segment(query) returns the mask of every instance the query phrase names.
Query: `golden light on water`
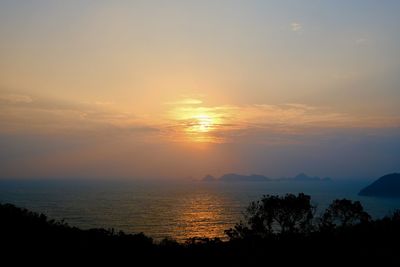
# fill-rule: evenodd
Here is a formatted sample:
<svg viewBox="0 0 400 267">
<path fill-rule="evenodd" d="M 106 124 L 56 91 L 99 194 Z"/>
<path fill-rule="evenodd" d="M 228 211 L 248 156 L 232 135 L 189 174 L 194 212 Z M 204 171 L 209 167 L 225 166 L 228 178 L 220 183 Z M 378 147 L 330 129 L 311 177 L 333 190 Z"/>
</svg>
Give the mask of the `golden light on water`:
<svg viewBox="0 0 400 267">
<path fill-rule="evenodd" d="M 181 242 L 193 237 L 205 237 L 210 238 L 217 237 L 222 239 L 226 238 L 224 231 L 225 230 L 232 226 L 229 221 L 235 221 L 234 215 L 230 214 L 224 209 L 225 199 L 218 196 L 213 193 L 206 193 L 197 191 L 194 196 L 187 197 L 180 207 L 179 214 L 177 217 L 177 222 L 175 226 L 172 230 Z"/>
</svg>

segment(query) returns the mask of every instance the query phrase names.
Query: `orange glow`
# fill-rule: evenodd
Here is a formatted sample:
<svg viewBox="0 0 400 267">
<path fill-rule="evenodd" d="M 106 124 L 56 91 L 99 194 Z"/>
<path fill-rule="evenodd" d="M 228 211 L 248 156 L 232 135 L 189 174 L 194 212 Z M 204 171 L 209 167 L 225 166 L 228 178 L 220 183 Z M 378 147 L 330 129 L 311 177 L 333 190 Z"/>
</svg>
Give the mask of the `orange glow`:
<svg viewBox="0 0 400 267">
<path fill-rule="evenodd" d="M 205 133 L 209 132 L 213 130 L 214 122 L 214 118 L 213 118 L 209 115 L 205 114 L 201 114 L 193 117 L 193 123 L 186 131 L 200 133 Z"/>
<path fill-rule="evenodd" d="M 224 111 L 220 110 L 215 110 L 215 108 L 203 107 L 199 107 L 185 106 L 183 107 L 175 107 L 170 113 L 170 118 L 178 123 L 178 131 L 177 135 L 181 135 L 181 139 L 185 141 L 200 143 L 216 143 L 222 141 L 215 136 L 222 127 Z"/>
</svg>

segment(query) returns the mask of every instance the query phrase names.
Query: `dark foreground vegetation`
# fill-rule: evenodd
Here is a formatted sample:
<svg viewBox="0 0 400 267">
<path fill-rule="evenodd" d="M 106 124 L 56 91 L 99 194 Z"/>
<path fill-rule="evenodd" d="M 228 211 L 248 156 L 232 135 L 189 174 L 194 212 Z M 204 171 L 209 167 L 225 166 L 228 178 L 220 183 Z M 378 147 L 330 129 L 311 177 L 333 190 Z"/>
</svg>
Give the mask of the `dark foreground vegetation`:
<svg viewBox="0 0 400 267">
<path fill-rule="evenodd" d="M 295 195 L 289 194 L 285 196 L 264 196 L 260 201 L 251 203 L 246 212 L 245 220 L 226 232 L 229 240 L 194 238 L 183 244 L 167 239 L 157 243 L 143 234 L 128 234 L 102 229 L 82 230 L 60 221 L 49 220 L 45 215 L 36 213 L 7 204 L 0 204 L 0 226 L 1 258 L 2 262 L 13 262 L 9 266 L 16 266 L 23 263 L 57 266 L 63 264 L 78 265 L 84 262 L 90 265 L 98 263 L 107 263 L 111 265 L 142 266 L 160 265 L 171 266 L 268 266 L 292 264 L 298 266 L 346 266 L 350 265 L 359 266 L 400 266 L 400 211 L 381 219 L 373 220 L 363 209 L 360 203 L 344 199 L 336 200 L 320 215 L 316 217 L 316 209 L 312 204 L 309 196 L 303 194 Z"/>
</svg>

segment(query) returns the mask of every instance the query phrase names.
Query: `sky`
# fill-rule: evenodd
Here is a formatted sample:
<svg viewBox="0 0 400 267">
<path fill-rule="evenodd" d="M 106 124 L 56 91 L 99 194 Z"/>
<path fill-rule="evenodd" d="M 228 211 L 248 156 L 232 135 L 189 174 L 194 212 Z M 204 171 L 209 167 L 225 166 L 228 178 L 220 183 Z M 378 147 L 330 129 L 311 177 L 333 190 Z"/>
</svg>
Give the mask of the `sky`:
<svg viewBox="0 0 400 267">
<path fill-rule="evenodd" d="M 41 1 L 14 1 L 2 0 L 0 7 L 0 179 L 18 178 L 197 179 L 207 174 L 218 176 L 225 173 L 262 174 L 272 177 L 293 176 L 300 172 L 337 178 L 376 178 L 390 172 L 400 171 L 400 33 L 400 1 L 343 0 L 333 1 L 233 1 Z"/>
</svg>

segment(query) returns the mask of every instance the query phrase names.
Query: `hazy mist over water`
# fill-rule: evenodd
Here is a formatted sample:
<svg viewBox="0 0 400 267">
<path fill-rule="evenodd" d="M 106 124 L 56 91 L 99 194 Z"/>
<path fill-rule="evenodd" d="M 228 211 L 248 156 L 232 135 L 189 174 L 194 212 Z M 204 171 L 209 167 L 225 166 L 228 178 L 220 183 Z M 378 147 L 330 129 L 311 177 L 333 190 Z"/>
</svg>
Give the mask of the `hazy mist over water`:
<svg viewBox="0 0 400 267">
<path fill-rule="evenodd" d="M 381 217 L 400 207 L 400 199 L 381 199 L 356 196 L 360 189 L 367 185 L 369 181 L 354 181 L 304 182 L 273 181 L 269 182 L 207 182 L 183 181 L 177 182 L 166 181 L 162 182 L 150 181 L 121 182 L 99 181 L 94 182 L 80 181 L 0 181 L 0 203 L 7 202 L 36 211 L 44 213 L 53 219 L 63 219 L 71 225 L 87 229 L 95 227 L 113 228 L 130 233 L 142 232 L 158 240 L 168 236 L 181 241 L 191 237 L 199 236 L 224 238 L 224 230 L 232 226 L 243 218 L 243 212 L 251 200 L 256 200 L 265 194 L 282 194 L 303 192 L 312 196 L 312 202 L 318 206 L 319 211 L 327 206 L 335 198 L 347 198 L 361 201 L 367 211 L 374 217 Z"/>
</svg>

